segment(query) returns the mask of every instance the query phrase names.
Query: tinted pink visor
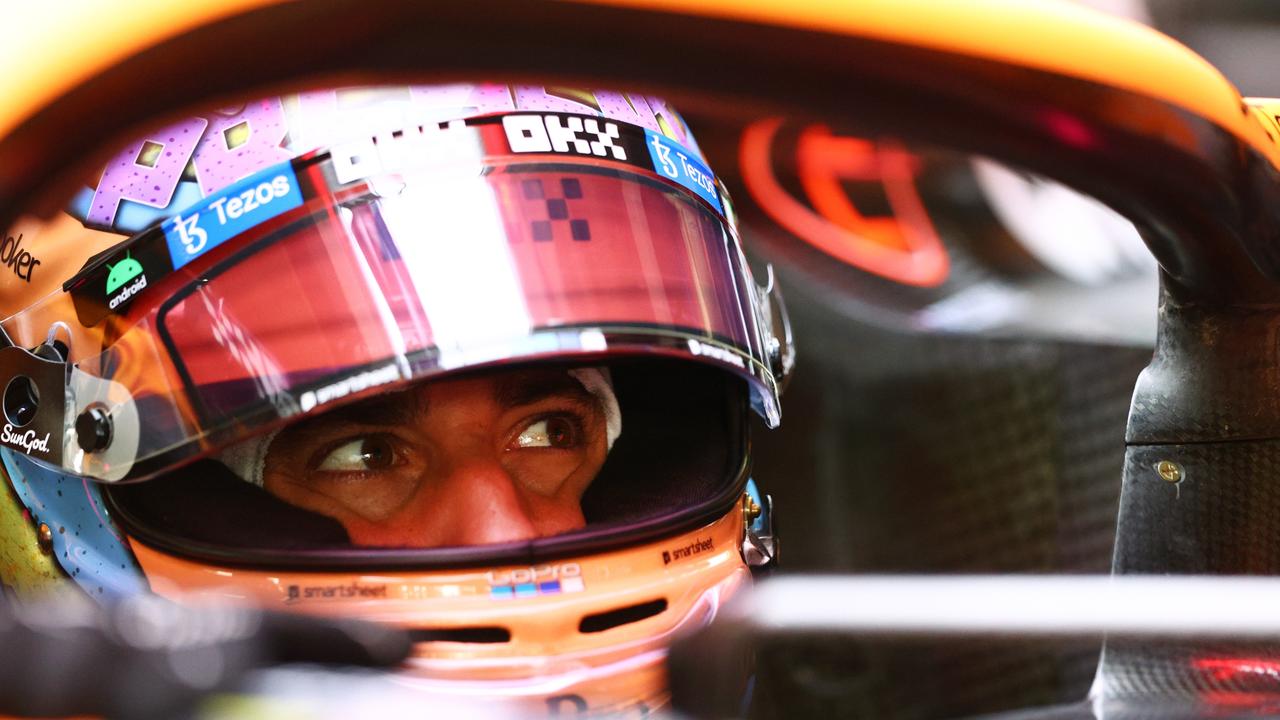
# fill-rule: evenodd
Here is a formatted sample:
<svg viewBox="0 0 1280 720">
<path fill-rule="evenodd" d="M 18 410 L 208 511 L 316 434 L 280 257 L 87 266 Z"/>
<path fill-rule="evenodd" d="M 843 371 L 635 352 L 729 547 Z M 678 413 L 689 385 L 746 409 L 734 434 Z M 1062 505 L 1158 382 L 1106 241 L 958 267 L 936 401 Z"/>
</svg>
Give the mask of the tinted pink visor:
<svg viewBox="0 0 1280 720">
<path fill-rule="evenodd" d="M 107 398 L 119 423 L 112 446 L 86 454 L 68 445 L 61 466 L 79 474 L 108 480 L 143 479 L 304 413 L 315 412 L 443 372 L 510 362 L 556 359 L 587 363 L 614 355 L 678 355 L 726 368 L 749 381 L 754 407 L 773 425 L 778 418 L 776 385 L 767 356 L 761 298 L 731 227 L 707 199 L 653 172 L 605 160 L 548 156 L 491 157 L 339 183 L 328 155 L 294 161 L 287 176 L 298 188 L 296 203 L 224 241 L 217 233 L 223 227 L 285 196 L 275 167 L 239 184 L 231 197 L 212 198 L 164 225 L 174 254 L 195 246 L 198 254 L 151 281 L 143 275 L 105 281 L 116 298 L 135 287 L 126 307 L 109 308 L 127 328 L 102 355 L 75 363 L 69 425 L 93 398 Z"/>
<path fill-rule="evenodd" d="M 301 410 L 309 410 L 342 392 L 327 381 L 343 373 L 368 371 L 395 379 L 525 356 L 606 350 L 608 333 L 623 339 L 628 336 L 687 353 L 690 339 L 740 360 L 745 371 L 761 358 L 759 333 L 748 301 L 753 295 L 733 241 L 720 219 L 680 191 L 622 170 L 542 165 L 488 168 L 481 174 L 399 182 L 319 209 L 302 221 L 261 240 L 249 258 L 211 269 L 208 282 L 190 287 L 164 304 L 157 327 L 207 412 L 234 418 L 246 405 L 285 390 L 298 392 Z"/>
</svg>

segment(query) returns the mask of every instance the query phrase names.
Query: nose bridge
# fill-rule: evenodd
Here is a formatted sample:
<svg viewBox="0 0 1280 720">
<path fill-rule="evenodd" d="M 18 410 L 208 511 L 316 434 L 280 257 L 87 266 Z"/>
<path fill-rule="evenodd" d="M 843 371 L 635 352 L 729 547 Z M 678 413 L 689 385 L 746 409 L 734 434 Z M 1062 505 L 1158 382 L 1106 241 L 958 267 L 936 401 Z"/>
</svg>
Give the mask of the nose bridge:
<svg viewBox="0 0 1280 720">
<path fill-rule="evenodd" d="M 473 438 L 457 438 L 458 442 L 452 443 L 444 466 L 445 472 L 439 479 L 445 500 L 449 504 L 459 540 L 466 543 L 506 542 L 536 537 L 537 532 L 520 487 L 501 462 L 501 450 Z"/>
<path fill-rule="evenodd" d="M 478 460 L 482 456 L 496 458 L 499 449 L 493 447 L 492 434 L 487 426 L 477 421 L 454 423 L 446 433 L 440 433 L 435 439 L 438 449 L 445 457 L 450 467 Z"/>
</svg>

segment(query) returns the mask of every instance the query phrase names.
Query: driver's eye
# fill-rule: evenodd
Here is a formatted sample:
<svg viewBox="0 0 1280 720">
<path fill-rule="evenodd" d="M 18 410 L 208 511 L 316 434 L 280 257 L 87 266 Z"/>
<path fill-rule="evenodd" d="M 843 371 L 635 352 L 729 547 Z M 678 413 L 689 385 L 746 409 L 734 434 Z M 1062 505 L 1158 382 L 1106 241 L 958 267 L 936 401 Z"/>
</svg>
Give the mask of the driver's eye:
<svg viewBox="0 0 1280 720">
<path fill-rule="evenodd" d="M 391 467 L 395 461 L 395 452 L 387 438 L 375 435 L 354 439 L 341 445 L 328 453 L 317 467 L 320 471 L 343 472 L 362 472 L 382 470 Z"/>
<path fill-rule="evenodd" d="M 561 416 L 553 416 L 536 421 L 530 425 L 517 437 L 516 444 L 522 448 L 543 447 L 558 448 L 569 448 L 577 445 L 579 438 L 577 427 L 572 419 Z"/>
</svg>

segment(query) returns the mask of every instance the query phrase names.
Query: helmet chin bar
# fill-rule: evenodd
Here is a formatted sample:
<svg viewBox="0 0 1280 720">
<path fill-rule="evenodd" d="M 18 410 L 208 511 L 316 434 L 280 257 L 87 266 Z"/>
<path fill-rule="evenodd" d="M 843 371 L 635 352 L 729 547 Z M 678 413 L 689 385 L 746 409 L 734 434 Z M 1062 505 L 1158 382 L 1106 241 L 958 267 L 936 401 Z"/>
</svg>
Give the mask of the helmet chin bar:
<svg viewBox="0 0 1280 720">
<path fill-rule="evenodd" d="M 67 346 L 56 338 L 60 323 L 52 327 L 45 342 L 31 350 L 14 345 L 8 335 L 0 328 L 0 385 L 3 403 L 3 425 L 0 429 L 0 445 L 17 451 L 42 464 L 92 476 L 97 480 L 109 482 L 123 478 L 132 466 L 138 447 L 140 425 L 136 405 L 127 389 L 117 383 L 81 371 L 66 362 Z"/>
</svg>

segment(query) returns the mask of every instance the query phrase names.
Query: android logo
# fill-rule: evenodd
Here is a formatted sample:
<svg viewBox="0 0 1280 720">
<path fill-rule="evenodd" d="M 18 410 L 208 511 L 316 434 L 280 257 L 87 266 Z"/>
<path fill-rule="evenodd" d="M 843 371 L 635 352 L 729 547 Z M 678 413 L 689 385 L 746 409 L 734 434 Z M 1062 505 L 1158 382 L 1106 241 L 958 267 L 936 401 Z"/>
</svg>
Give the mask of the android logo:
<svg viewBox="0 0 1280 720">
<path fill-rule="evenodd" d="M 106 292 L 109 296 L 126 283 L 143 273 L 143 268 L 140 262 L 126 254 L 125 258 L 113 266 L 108 265 L 110 270 L 106 285 Z"/>
</svg>

